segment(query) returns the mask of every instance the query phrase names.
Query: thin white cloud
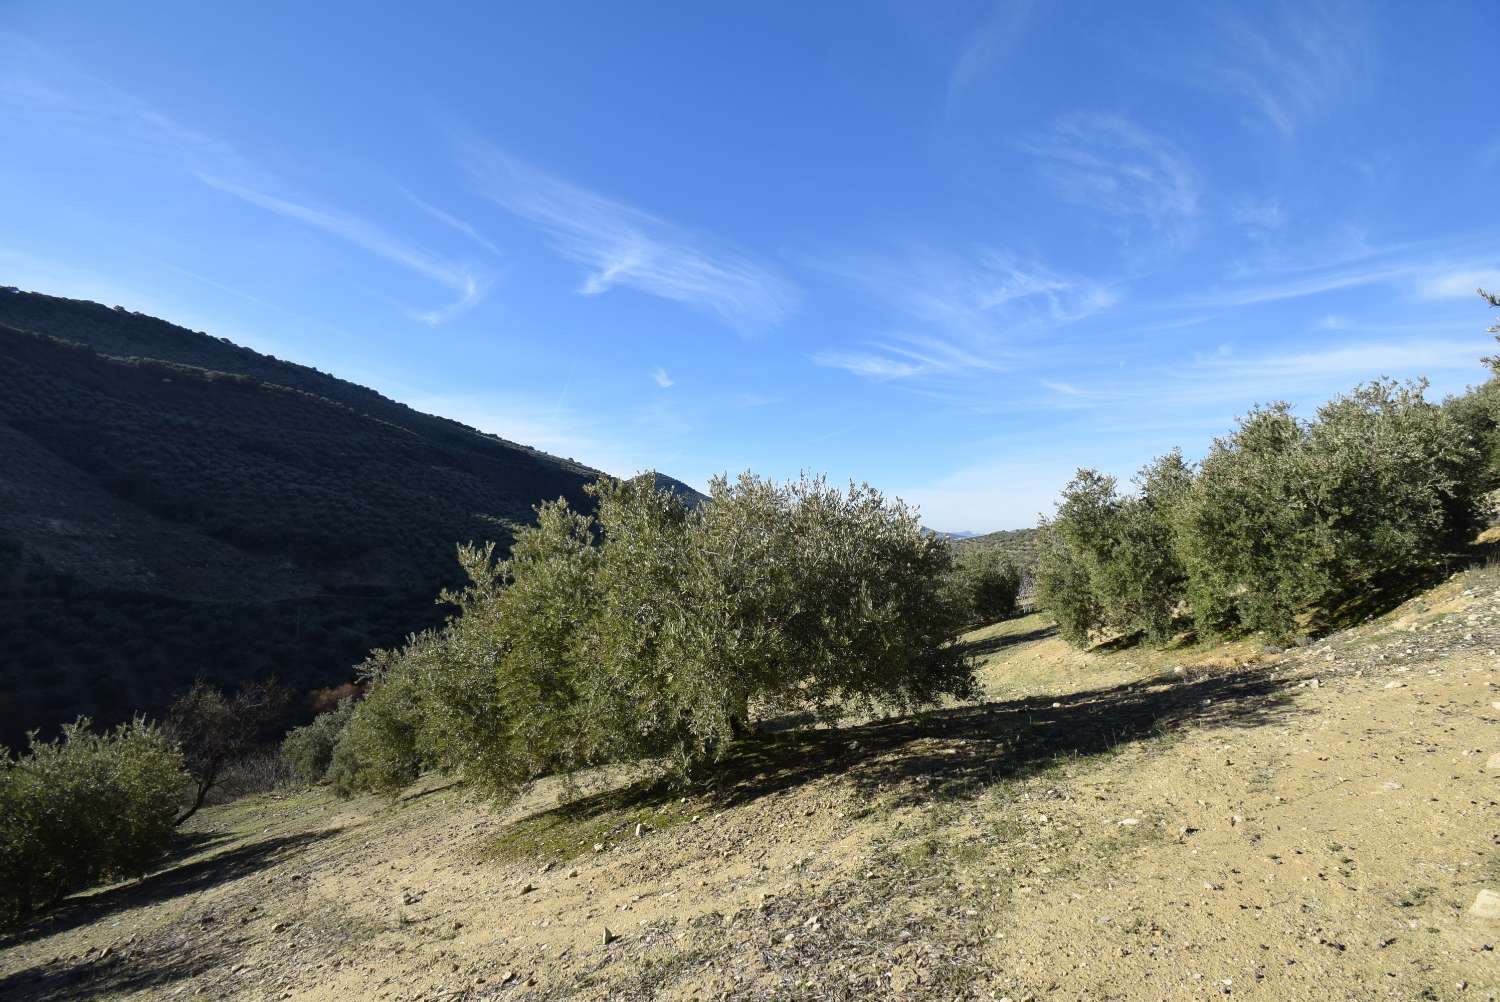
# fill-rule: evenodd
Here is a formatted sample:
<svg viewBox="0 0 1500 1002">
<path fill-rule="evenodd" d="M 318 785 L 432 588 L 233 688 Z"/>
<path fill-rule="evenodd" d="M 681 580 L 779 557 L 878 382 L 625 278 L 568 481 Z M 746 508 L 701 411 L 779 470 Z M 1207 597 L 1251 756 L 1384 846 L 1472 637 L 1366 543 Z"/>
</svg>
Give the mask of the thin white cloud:
<svg viewBox="0 0 1500 1002">
<path fill-rule="evenodd" d="M 1376 54 L 1366 9 L 1354 5 L 1313 0 L 1300 0 L 1296 3 L 1256 5 L 1254 16 L 1228 16 L 1218 25 L 1219 45 L 1210 48 L 1190 68 L 1193 81 L 1206 82 L 1240 101 L 1251 121 L 1262 122 L 1288 138 L 1300 128 L 1328 114 L 1338 101 L 1371 72 Z"/>
<path fill-rule="evenodd" d="M 1013 50 L 1020 40 L 1026 23 L 1034 6 L 1034 0 L 996 0 L 989 16 L 975 29 L 966 36 L 958 56 L 949 72 L 946 88 L 946 101 L 950 112 L 970 88 Z"/>
<path fill-rule="evenodd" d="M 907 378 L 929 371 L 926 367 L 918 363 L 891 358 L 887 356 L 868 352 L 829 351 L 813 355 L 811 361 L 821 366 L 840 369 L 862 377 L 880 381 Z"/>
<path fill-rule="evenodd" d="M 1474 295 L 1475 287 L 1489 281 L 1500 286 L 1500 270 L 1470 263 L 1453 263 L 1463 250 L 1445 251 L 1436 247 L 1427 251 L 1398 248 L 1392 251 L 1374 250 L 1361 257 L 1329 265 L 1275 269 L 1254 273 L 1255 281 L 1235 281 L 1211 292 L 1190 296 L 1175 305 L 1188 309 L 1242 307 L 1304 298 L 1340 291 L 1379 285 L 1393 285 L 1406 288 L 1420 298 L 1435 299 Z"/>
<path fill-rule="evenodd" d="M 543 172 L 472 136 L 460 136 L 456 141 L 461 162 L 483 195 L 538 228 L 558 254 L 589 269 L 578 290 L 581 295 L 599 295 L 621 286 L 712 313 L 742 332 L 779 324 L 795 304 L 795 291 L 786 281 L 739 249 Z"/>
<path fill-rule="evenodd" d="M 397 188 L 405 198 L 418 208 L 433 218 L 468 238 L 476 244 L 497 257 L 502 256 L 500 249 L 492 242 L 481 234 L 472 224 L 439 208 L 424 200 L 408 189 L 398 184 Z"/>
<path fill-rule="evenodd" d="M 1500 292 L 1500 269 L 1486 269 L 1466 270 L 1432 276 L 1422 283 L 1419 289 L 1420 294 L 1426 299 L 1467 298 L 1475 296 L 1478 289 L 1482 288 L 1491 292 Z"/>
<path fill-rule="evenodd" d="M 675 382 L 662 367 L 657 367 L 652 374 L 652 378 L 658 387 L 665 389 L 674 386 Z"/>
<path fill-rule="evenodd" d="M 1146 131 L 1121 116 L 1077 114 L 1058 119 L 1046 133 L 1021 147 L 1039 160 L 1044 178 L 1063 200 L 1104 214 L 1128 224 L 1143 223 L 1154 232 L 1181 240 L 1191 236 L 1200 207 L 1201 183 L 1187 155 L 1172 142 Z"/>
<path fill-rule="evenodd" d="M 1219 354 L 1201 356 L 1192 368 L 1195 372 L 1213 375 L 1228 375 L 1234 378 L 1255 377 L 1297 378 L 1338 376 L 1364 379 L 1384 374 L 1445 369 L 1477 369 L 1477 350 L 1483 347 L 1481 339 L 1421 339 L 1375 343 L 1361 342 L 1332 346 L 1314 351 L 1284 353 L 1244 358 Z"/>
<path fill-rule="evenodd" d="M 262 209 L 326 232 L 368 252 L 403 266 L 458 292 L 460 297 L 453 303 L 438 310 L 412 313 L 415 318 L 433 326 L 477 305 L 488 287 L 467 270 L 429 255 L 401 241 L 373 223 L 336 209 L 295 201 L 265 192 L 207 173 L 197 173 L 197 177 L 202 183 Z"/>
<path fill-rule="evenodd" d="M 903 325 L 916 330 L 865 338 L 857 347 L 828 349 L 813 356 L 813 362 L 877 380 L 910 379 L 917 376 L 970 374 L 1012 368 L 1016 340 L 1080 320 L 1113 305 L 1119 296 L 1112 286 L 1061 274 L 1033 261 L 991 249 L 981 249 L 968 256 L 925 250 L 898 257 L 847 254 L 806 261 L 808 265 L 841 278 L 901 318 Z"/>
<path fill-rule="evenodd" d="M 1085 398 L 1094 396 L 1090 392 L 1079 388 L 1072 384 L 1064 381 L 1048 380 L 1040 380 L 1040 385 L 1053 392 L 1066 396 L 1080 398 Z"/>
<path fill-rule="evenodd" d="M 271 193 L 285 187 L 223 140 L 178 122 L 174 117 L 102 79 L 80 70 L 63 58 L 17 36 L 0 32 L 0 40 L 13 60 L 0 71 L 0 107 L 44 117 L 50 128 L 71 128 L 91 142 L 186 172 L 206 185 L 281 216 L 312 226 L 454 290 L 459 298 L 437 310 L 408 311 L 411 317 L 434 326 L 478 304 L 488 287 L 481 275 L 410 246 L 374 223 L 348 213 Z M 420 202 L 423 207 L 461 230 L 466 224 Z"/>
</svg>

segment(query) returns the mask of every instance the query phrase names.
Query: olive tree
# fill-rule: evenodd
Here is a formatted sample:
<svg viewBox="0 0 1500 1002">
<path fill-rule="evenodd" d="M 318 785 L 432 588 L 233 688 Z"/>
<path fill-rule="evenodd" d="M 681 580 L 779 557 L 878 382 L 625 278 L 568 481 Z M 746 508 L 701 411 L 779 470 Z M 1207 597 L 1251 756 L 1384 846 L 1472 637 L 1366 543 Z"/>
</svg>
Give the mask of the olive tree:
<svg viewBox="0 0 1500 1002">
<path fill-rule="evenodd" d="M 972 669 L 953 642 L 962 619 L 942 585 L 953 560 L 947 544 L 923 531 L 914 511 L 866 486 L 838 490 L 813 477 L 782 485 L 748 475 L 712 482 L 709 499 L 695 506 L 646 477 L 592 485 L 596 514 L 580 514 L 561 501 L 539 507 L 537 525 L 519 531 L 508 559 L 497 560 L 492 547 L 460 548 L 469 586 L 446 597 L 457 609 L 444 630 L 389 656 L 334 752 L 337 771 L 345 748 L 349 774 L 386 789 L 408 777 L 417 764 L 461 772 L 478 790 L 506 798 L 536 777 L 614 762 L 653 760 L 680 776 L 721 756 L 759 715 L 798 711 L 827 722 L 879 706 L 912 707 L 971 690 Z M 399 690 L 403 723 L 376 727 L 384 692 Z M 395 748 L 401 769 L 376 769 L 359 761 L 383 762 L 382 744 Z"/>
</svg>

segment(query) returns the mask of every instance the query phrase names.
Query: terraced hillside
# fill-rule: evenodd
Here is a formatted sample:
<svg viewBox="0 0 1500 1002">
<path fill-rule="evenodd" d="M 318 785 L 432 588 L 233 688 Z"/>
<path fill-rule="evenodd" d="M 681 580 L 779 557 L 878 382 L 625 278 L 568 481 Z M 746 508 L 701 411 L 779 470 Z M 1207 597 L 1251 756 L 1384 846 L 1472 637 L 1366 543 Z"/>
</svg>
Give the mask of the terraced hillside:
<svg viewBox="0 0 1500 1002">
<path fill-rule="evenodd" d="M 439 620 L 434 595 L 455 578 L 454 544 L 472 540 L 507 541 L 539 501 L 560 497 L 586 505 L 582 489 L 599 471 L 405 407 L 366 388 L 140 314 L 14 290 L 0 292 L 0 508 L 0 739 L 14 744 L 29 727 L 49 727 L 82 711 L 108 723 L 138 710 L 153 711 L 200 673 L 221 684 L 273 674 L 297 690 L 342 683 L 365 652 Z"/>
</svg>

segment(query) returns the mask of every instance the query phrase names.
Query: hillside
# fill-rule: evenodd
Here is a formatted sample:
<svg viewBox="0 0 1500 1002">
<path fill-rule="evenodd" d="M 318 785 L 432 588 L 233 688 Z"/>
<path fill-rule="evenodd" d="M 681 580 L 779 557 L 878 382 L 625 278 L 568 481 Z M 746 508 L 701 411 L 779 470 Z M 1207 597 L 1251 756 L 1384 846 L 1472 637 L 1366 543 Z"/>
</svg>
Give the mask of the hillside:
<svg viewBox="0 0 1500 1002">
<path fill-rule="evenodd" d="M 1037 560 L 1037 543 L 1039 530 L 1035 527 L 1015 530 L 1004 530 L 956 539 L 955 545 L 961 553 L 966 550 L 997 554 L 1013 562 L 1022 570 L 1026 584 L 1023 589 L 1029 595 L 1032 572 Z"/>
<path fill-rule="evenodd" d="M 1468 570 L 1367 625 L 1276 654 L 1245 641 L 1227 647 L 1083 652 L 1064 644 L 1040 615 L 1011 620 L 969 635 L 985 690 L 975 703 L 833 731 L 789 733 L 743 744 L 716 783 L 678 791 L 631 785 L 623 772 L 589 777 L 587 799 L 559 808 L 551 780 L 504 812 L 465 802 L 460 788 L 431 776 L 394 804 L 371 797 L 339 802 L 321 791 L 257 797 L 201 812 L 179 859 L 144 881 L 81 895 L 33 928 L 0 943 L 0 995 L 19 1000 L 176 996 L 245 999 L 1111 999 L 1126 1002 L 1206 998 L 1495 999 L 1500 990 L 1494 951 L 1500 915 L 1481 892 L 1498 890 L 1495 771 L 1500 768 L 1500 570 Z"/>
<path fill-rule="evenodd" d="M 103 723 L 159 707 L 199 673 L 222 685 L 273 674 L 298 691 L 345 682 L 365 652 L 441 620 L 434 596 L 455 578 L 454 544 L 491 539 L 505 545 L 538 501 L 561 497 L 585 506 L 583 488 L 599 471 L 408 408 L 364 387 L 147 316 L 90 303 L 9 290 L 0 292 L 0 525 L 0 740 L 16 743 L 24 731 L 87 712 Z"/>
</svg>

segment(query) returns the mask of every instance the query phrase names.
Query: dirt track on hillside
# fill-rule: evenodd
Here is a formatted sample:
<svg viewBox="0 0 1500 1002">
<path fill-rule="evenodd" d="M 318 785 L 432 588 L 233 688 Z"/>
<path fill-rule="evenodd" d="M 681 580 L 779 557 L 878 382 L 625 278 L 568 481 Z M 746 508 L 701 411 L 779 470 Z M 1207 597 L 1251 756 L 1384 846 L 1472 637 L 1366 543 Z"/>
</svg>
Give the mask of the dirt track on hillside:
<svg viewBox="0 0 1500 1002">
<path fill-rule="evenodd" d="M 1143 1000 L 1237 996 L 1272 999 L 1500 999 L 1500 920 L 1469 912 L 1479 890 L 1500 890 L 1500 770 L 1486 765 L 1500 749 L 1500 571 L 1471 571 L 1364 628 L 1281 654 L 1252 653 L 1250 644 L 1208 651 L 1083 654 L 1067 648 L 1034 616 L 973 634 L 987 690 L 984 702 L 838 731 L 769 736 L 747 747 L 718 786 L 681 793 L 600 783 L 594 795 L 563 809 L 547 785 L 502 815 L 485 811 L 435 779 L 392 806 L 370 798 L 341 804 L 321 793 L 251 800 L 202 812 L 183 858 L 147 880 L 81 897 L 0 951 L 0 998 L 468 999 L 921 998 Z"/>
</svg>

